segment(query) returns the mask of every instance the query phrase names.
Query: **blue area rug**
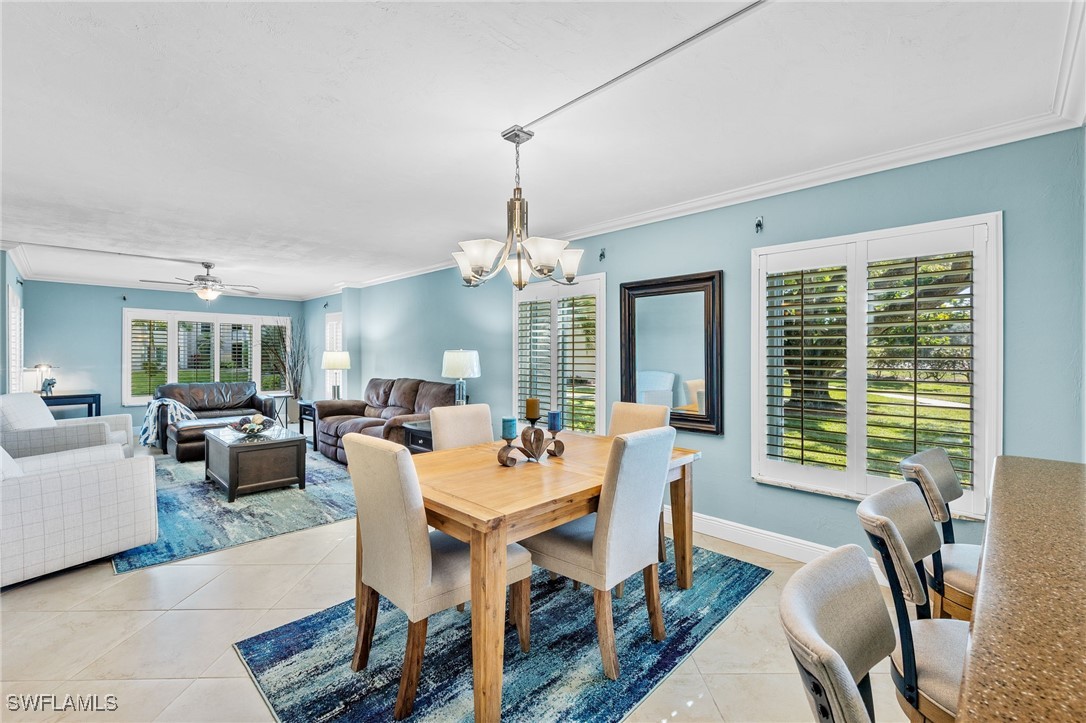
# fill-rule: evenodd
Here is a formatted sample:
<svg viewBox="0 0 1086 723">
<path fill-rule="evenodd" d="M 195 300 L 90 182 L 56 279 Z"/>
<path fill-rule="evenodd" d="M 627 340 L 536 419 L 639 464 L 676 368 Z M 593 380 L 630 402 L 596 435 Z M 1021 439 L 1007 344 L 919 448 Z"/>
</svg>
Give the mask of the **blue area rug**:
<svg viewBox="0 0 1086 723">
<path fill-rule="evenodd" d="M 241 495 L 232 503 L 227 501 L 225 489 L 218 484 L 205 481 L 204 461 L 181 463 L 168 456 L 155 457 L 159 534 L 157 542 L 126 551 L 113 557 L 114 570 L 119 573 L 161 564 L 283 534 L 354 517 L 356 510 L 353 487 L 346 467 L 310 450 L 306 458 L 306 489 L 293 487 Z"/>
<path fill-rule="evenodd" d="M 672 562 L 660 564 L 661 594 L 667 639 L 659 644 L 651 639 L 640 574 L 627 581 L 624 598 L 614 600 L 614 621 L 621 674 L 618 682 L 604 678 L 595 629 L 592 592 L 587 586 L 575 592 L 568 580 L 550 581 L 546 572 L 537 568 L 532 578 L 531 652 L 521 653 L 514 628 L 506 630 L 502 718 L 506 721 L 620 721 L 698 646 L 771 572 L 765 569 L 699 548 L 694 549 L 695 584 L 691 590 L 678 591 Z M 288 723 L 391 721 L 406 642 L 407 617 L 382 597 L 368 669 L 356 674 L 349 669 L 356 634 L 353 599 L 234 645 L 279 721 Z M 472 721 L 473 717 L 470 610 L 466 614 L 451 609 L 431 617 L 418 691 L 411 722 Z"/>
</svg>

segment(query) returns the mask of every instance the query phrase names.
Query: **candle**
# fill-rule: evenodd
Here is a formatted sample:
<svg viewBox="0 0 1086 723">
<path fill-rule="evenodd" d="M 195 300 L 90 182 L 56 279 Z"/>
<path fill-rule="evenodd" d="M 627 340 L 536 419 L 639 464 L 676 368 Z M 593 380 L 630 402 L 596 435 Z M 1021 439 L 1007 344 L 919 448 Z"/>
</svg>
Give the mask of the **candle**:
<svg viewBox="0 0 1086 723">
<path fill-rule="evenodd" d="M 531 420 L 540 418 L 540 402 L 538 398 L 526 398 L 526 418 Z"/>
<path fill-rule="evenodd" d="M 512 417 L 502 417 L 502 439 L 512 439 L 516 438 L 516 418 Z"/>
<path fill-rule="evenodd" d="M 562 415 L 561 411 L 548 411 L 548 431 L 555 432 L 561 431 L 562 427 Z"/>
</svg>

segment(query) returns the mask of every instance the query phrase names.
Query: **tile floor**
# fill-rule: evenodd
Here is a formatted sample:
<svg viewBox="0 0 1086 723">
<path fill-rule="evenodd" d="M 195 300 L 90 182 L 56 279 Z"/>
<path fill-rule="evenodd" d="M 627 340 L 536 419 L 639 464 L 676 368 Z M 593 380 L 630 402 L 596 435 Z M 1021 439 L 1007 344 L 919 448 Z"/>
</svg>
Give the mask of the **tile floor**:
<svg viewBox="0 0 1086 723">
<path fill-rule="evenodd" d="M 348 599 L 353 587 L 354 522 L 344 521 L 128 574 L 114 575 L 109 562 L 100 562 L 17 587 L 0 595 L 0 721 L 219 721 L 231 723 L 274 720 L 230 645 L 237 641 Z M 702 646 L 632 713 L 628 721 L 811 721 L 811 715 L 776 615 L 781 584 L 800 566 L 793 561 L 698 534 L 695 544 L 770 568 L 774 573 Z M 113 713 L 25 714 L 8 711 L 8 694 L 116 695 L 119 708 Z M 906 721 L 896 702 L 886 661 L 872 675 L 878 721 Z"/>
</svg>

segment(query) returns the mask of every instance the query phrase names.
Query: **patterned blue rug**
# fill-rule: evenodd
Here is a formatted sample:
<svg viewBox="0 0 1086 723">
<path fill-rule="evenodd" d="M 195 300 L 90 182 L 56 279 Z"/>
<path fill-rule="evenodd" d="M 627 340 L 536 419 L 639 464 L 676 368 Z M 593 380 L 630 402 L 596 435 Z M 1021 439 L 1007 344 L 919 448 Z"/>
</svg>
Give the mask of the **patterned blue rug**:
<svg viewBox="0 0 1086 723">
<path fill-rule="evenodd" d="M 546 572 L 537 568 L 532 578 L 531 652 L 521 653 L 514 628 L 506 634 L 502 716 L 504 721 L 620 721 L 705 639 L 772 573 L 766 569 L 700 548 L 694 548 L 695 585 L 684 592 L 676 588 L 673 562 L 660 564 L 661 592 L 667 640 L 657 644 L 651 637 L 640 574 L 627 581 L 624 598 L 614 600 L 614 621 L 621 674 L 618 681 L 609 681 L 603 674 L 595 629 L 592 592 L 587 586 L 575 592 L 568 580 L 550 581 Z M 355 635 L 353 599 L 234 645 L 279 721 L 289 723 L 391 721 L 403 662 L 407 617 L 382 597 L 368 669 L 356 674 L 349 670 Z M 450 609 L 431 617 L 412 723 L 473 720 L 470 621 L 470 610 L 464 614 Z"/>
<path fill-rule="evenodd" d="M 346 467 L 312 451 L 306 451 L 306 489 L 292 487 L 240 495 L 234 503 L 227 502 L 226 492 L 220 485 L 205 481 L 204 461 L 181 463 L 168 456 L 155 457 L 159 535 L 157 542 L 128 550 L 113 557 L 114 570 L 120 573 L 165 563 L 283 534 L 354 517 L 356 509 L 352 484 Z"/>
</svg>

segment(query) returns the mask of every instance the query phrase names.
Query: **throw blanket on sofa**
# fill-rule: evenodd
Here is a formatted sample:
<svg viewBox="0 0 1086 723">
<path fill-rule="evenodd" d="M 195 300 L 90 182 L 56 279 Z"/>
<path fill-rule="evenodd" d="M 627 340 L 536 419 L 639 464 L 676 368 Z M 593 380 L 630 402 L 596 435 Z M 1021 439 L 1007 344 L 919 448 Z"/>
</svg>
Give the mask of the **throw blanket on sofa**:
<svg viewBox="0 0 1086 723">
<path fill-rule="evenodd" d="M 180 420 L 188 420 L 197 419 L 196 414 L 186 406 L 175 400 L 167 398 L 153 399 L 148 406 L 139 439 L 139 444 L 150 447 L 159 446 L 157 418 L 159 408 L 165 407 L 168 421 L 170 423 Z"/>
</svg>

